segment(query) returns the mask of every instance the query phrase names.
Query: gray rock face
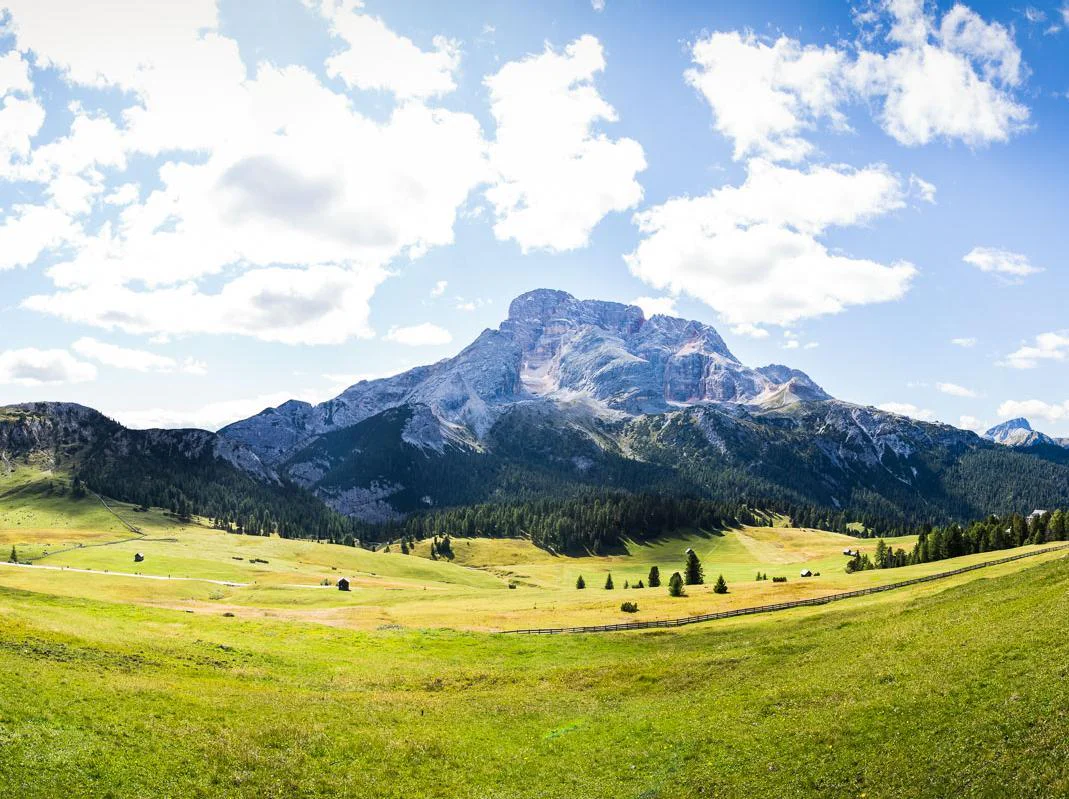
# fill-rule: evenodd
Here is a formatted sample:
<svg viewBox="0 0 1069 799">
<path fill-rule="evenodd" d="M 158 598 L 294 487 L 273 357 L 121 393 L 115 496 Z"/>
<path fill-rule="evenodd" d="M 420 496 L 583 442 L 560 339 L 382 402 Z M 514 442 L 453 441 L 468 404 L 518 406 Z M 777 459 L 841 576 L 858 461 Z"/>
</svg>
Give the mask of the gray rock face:
<svg viewBox="0 0 1069 799">
<path fill-rule="evenodd" d="M 1026 448 L 1041 445 L 1066 446 L 1067 444 L 1062 440 L 1055 439 L 1032 428 L 1028 420 L 1024 418 L 1016 418 L 999 424 L 991 428 L 984 434 L 984 438 L 1006 446 L 1018 448 Z"/>
<path fill-rule="evenodd" d="M 752 404 L 763 407 L 782 407 L 796 402 L 829 399 L 828 395 L 805 374 L 776 364 L 756 370 L 740 364 L 714 328 L 694 321 L 658 315 L 646 320 L 640 308 L 613 302 L 578 300 L 563 291 L 536 290 L 517 297 L 510 305 L 508 317 L 497 330 L 486 330 L 457 356 L 385 379 L 357 383 L 334 399 L 315 407 L 292 401 L 220 430 L 221 435 L 250 447 L 266 464 L 280 464 L 317 436 L 355 424 L 385 410 L 403 405 L 427 406 L 438 425 L 425 418 L 405 434 L 410 443 L 440 451 L 444 441 L 482 440 L 499 417 L 512 405 L 537 399 L 568 401 L 579 399 L 595 401 L 608 413 L 646 414 L 702 403 Z"/>
</svg>

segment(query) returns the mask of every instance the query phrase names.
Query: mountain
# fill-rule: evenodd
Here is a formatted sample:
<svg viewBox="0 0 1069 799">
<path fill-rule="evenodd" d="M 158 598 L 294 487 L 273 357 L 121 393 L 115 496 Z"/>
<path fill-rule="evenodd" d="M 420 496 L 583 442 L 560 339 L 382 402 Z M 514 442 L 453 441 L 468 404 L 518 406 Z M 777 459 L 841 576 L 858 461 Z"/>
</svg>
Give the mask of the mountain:
<svg viewBox="0 0 1069 799">
<path fill-rule="evenodd" d="M 342 514 L 372 522 L 397 520 L 414 512 L 461 505 L 531 501 L 547 497 L 603 496 L 606 492 L 652 492 L 776 508 L 818 508 L 825 518 L 936 521 L 1069 503 L 1069 471 L 1064 464 L 1004 447 L 953 427 L 925 423 L 834 399 L 804 373 L 778 364 L 753 369 L 739 362 L 712 326 L 659 314 L 648 319 L 637 306 L 577 299 L 562 291 L 537 290 L 516 298 L 499 328 L 486 331 L 456 356 L 382 380 L 362 381 L 320 406 L 291 401 L 224 428 L 219 435 L 250 450 L 281 477 L 310 490 Z"/>
<path fill-rule="evenodd" d="M 314 536 L 321 532 L 335 538 L 352 533 L 353 524 L 325 507 L 313 495 L 280 476 L 249 449 L 235 441 L 204 430 L 130 430 L 90 408 L 75 404 L 41 402 L 0 407 L 0 471 L 8 471 L 20 465 L 66 474 L 99 493 L 125 501 L 171 509 L 183 515 L 191 513 L 228 520 L 241 529 L 253 531 L 279 531 L 297 536 Z"/>
<path fill-rule="evenodd" d="M 1015 447 L 1031 447 L 1041 445 L 1066 446 L 1065 441 L 1056 439 L 1033 429 L 1026 418 L 1015 418 L 999 424 L 991 428 L 984 434 L 984 438 L 1006 446 Z"/>
<path fill-rule="evenodd" d="M 830 397 L 804 373 L 775 364 L 754 370 L 739 363 L 714 328 L 697 322 L 659 315 L 646 320 L 638 307 L 599 301 L 580 301 L 563 291 L 539 290 L 522 295 L 511 303 L 508 317 L 497 330 L 486 330 L 457 356 L 385 379 L 359 382 L 334 399 L 316 406 L 294 400 L 227 427 L 220 434 L 249 447 L 268 464 L 279 464 L 316 437 L 351 426 L 393 407 L 422 406 L 430 412 L 416 414 L 401 435 L 409 444 L 441 452 L 448 443 L 477 447 L 501 416 L 518 403 L 542 400 L 561 402 L 587 401 L 607 418 L 664 412 L 676 407 L 712 402 L 777 406 L 800 400 L 822 400 Z"/>
</svg>

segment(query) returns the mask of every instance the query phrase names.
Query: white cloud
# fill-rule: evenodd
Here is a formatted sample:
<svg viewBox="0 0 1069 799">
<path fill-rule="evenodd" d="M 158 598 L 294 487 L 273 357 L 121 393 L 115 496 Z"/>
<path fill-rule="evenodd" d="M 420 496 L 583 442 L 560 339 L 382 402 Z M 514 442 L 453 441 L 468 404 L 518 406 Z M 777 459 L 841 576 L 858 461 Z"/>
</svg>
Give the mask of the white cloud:
<svg viewBox="0 0 1069 799">
<path fill-rule="evenodd" d="M 974 337 L 960 337 L 951 339 L 951 343 L 962 348 L 972 348 L 977 344 L 978 340 Z"/>
<path fill-rule="evenodd" d="M 764 339 L 769 337 L 769 330 L 750 323 L 741 323 L 731 327 L 731 331 L 737 335 L 742 335 L 757 339 Z"/>
<path fill-rule="evenodd" d="M 963 429 L 970 430 L 975 432 L 981 434 L 991 427 L 989 424 L 971 415 L 963 415 L 959 417 L 959 427 Z"/>
<path fill-rule="evenodd" d="M 0 225 L 0 268 L 32 262 L 46 252 L 57 252 L 60 258 L 47 272 L 60 292 L 31 298 L 26 306 L 104 327 L 157 334 L 238 333 L 276 341 L 321 343 L 368 335 L 366 304 L 389 264 L 453 242 L 455 218 L 475 187 L 487 181 L 486 147 L 477 118 L 408 99 L 378 120 L 357 113 L 346 93 L 332 91 L 307 69 L 261 63 L 251 76 L 234 41 L 218 34 L 215 0 L 148 6 L 126 2 L 73 8 L 59 16 L 39 3 L 14 0 L 9 23 L 21 52 L 30 53 L 39 65 L 54 66 L 70 84 L 123 88 L 128 106 L 115 118 L 74 106 L 75 121 L 67 135 L 36 148 L 18 169 L 20 178 L 47 184 L 48 204 L 17 209 Z M 108 186 L 102 172 L 125 169 L 128 157 L 164 153 L 171 159 L 158 164 L 158 187 L 142 198 L 136 185 Z M 101 200 L 122 209 L 84 236 L 74 220 Z M 361 38 L 362 55 L 401 57 L 404 42 L 372 19 L 373 34 L 391 40 L 379 51 Z M 419 89 L 413 72 L 399 71 L 392 89 L 409 99 L 441 92 Z M 354 3 L 329 4 L 329 17 L 347 32 Z M 226 271 L 226 283 L 209 291 L 199 281 Z"/>
<path fill-rule="evenodd" d="M 643 296 L 632 300 L 631 304 L 640 307 L 647 319 L 655 315 L 677 316 L 678 313 L 675 306 L 676 298 L 669 296 L 655 297 Z"/>
<path fill-rule="evenodd" d="M 594 11 L 599 12 L 605 10 L 606 0 L 591 0 L 592 7 Z"/>
<path fill-rule="evenodd" d="M 912 418 L 924 422 L 936 422 L 935 413 L 929 409 L 922 409 L 915 405 L 909 403 L 893 402 L 886 402 L 876 406 L 881 410 L 891 413 Z"/>
<path fill-rule="evenodd" d="M 1002 418 L 1014 418 L 1018 417 L 1041 418 L 1053 423 L 1061 422 L 1069 418 L 1069 400 L 1059 403 L 1050 403 L 1036 399 L 1028 400 L 1008 400 L 1000 404 L 997 414 Z"/>
<path fill-rule="evenodd" d="M 998 365 L 1019 369 L 1030 369 L 1035 368 L 1045 361 L 1061 362 L 1069 358 L 1069 330 L 1054 332 L 1048 332 L 1037 335 L 1033 343 L 1021 347 L 1008 355 Z"/>
<path fill-rule="evenodd" d="M 142 335 L 227 334 L 251 336 L 261 340 L 297 344 L 338 344 L 352 337 L 371 337 L 373 333 L 368 324 L 370 298 L 387 274 L 380 270 L 350 271 L 333 265 L 303 269 L 266 268 L 246 271 L 212 294 L 202 292 L 192 283 L 143 291 L 109 284 L 96 284 L 47 295 L 27 297 L 22 306 L 71 321 Z"/>
<path fill-rule="evenodd" d="M 313 392 L 303 391 L 296 394 L 285 392 L 268 393 L 252 397 L 216 401 L 187 409 L 159 408 L 119 410 L 110 409 L 107 414 L 124 425 L 136 429 L 161 428 L 194 428 L 216 430 L 235 421 L 252 416 L 269 407 L 275 407 L 291 399 L 298 399 L 311 402 L 317 402 L 327 398 Z"/>
<path fill-rule="evenodd" d="M 782 344 L 783 349 L 790 350 L 798 349 L 801 345 L 799 341 L 795 339 L 786 340 L 783 345 Z"/>
<path fill-rule="evenodd" d="M 635 215 L 635 220 L 644 236 L 635 251 L 625 258 L 633 274 L 658 289 L 690 294 L 718 311 L 730 325 L 789 324 L 805 318 L 838 312 L 849 306 L 898 299 L 906 292 L 917 270 L 908 262 L 886 265 L 829 251 L 817 238 L 830 227 L 860 224 L 905 205 L 901 181 L 882 164 L 859 170 L 842 167 L 814 166 L 803 172 L 756 159 L 748 164 L 748 176 L 744 185 L 724 187 L 699 198 L 679 197 Z"/>
<path fill-rule="evenodd" d="M 695 42 L 690 52 L 696 66 L 686 73 L 687 81 L 701 92 L 713 110 L 715 129 L 733 142 L 735 158 L 757 157 L 794 162 L 810 156 L 814 146 L 805 135 L 824 121 L 835 130 L 849 130 L 843 107 L 857 100 L 872 106 L 884 130 L 904 145 L 922 145 L 939 138 L 959 139 L 973 146 L 1006 139 L 1026 126 L 1030 111 L 1012 95 L 1023 79 L 1021 56 L 1010 31 L 998 23 L 988 23 L 964 5 L 957 4 L 940 19 L 926 12 L 921 0 L 881 0 L 855 16 L 865 25 L 859 47 L 805 45 L 784 35 L 773 41 L 748 32 L 716 32 Z M 867 49 L 882 35 L 881 50 Z M 932 199 L 929 183 L 917 186 Z"/>
<path fill-rule="evenodd" d="M 82 356 L 111 367 L 144 372 L 154 371 L 167 373 L 178 371 L 200 375 L 206 372 L 205 364 L 188 357 L 180 364 L 176 359 L 147 351 L 117 346 L 89 337 L 84 337 L 74 342 L 71 349 Z"/>
<path fill-rule="evenodd" d="M 410 346 L 425 346 L 449 344 L 452 340 L 452 336 L 449 331 L 437 325 L 430 323 L 423 323 L 418 325 L 399 327 L 392 327 L 385 335 L 383 339 Z"/>
<path fill-rule="evenodd" d="M 367 90 L 383 90 L 393 92 L 399 99 L 426 98 L 451 93 L 456 87 L 454 76 L 460 64 L 459 43 L 443 36 L 434 36 L 434 51 L 424 51 L 408 38 L 394 33 L 380 18 L 358 13 L 353 4 L 324 0 L 319 5 L 322 14 L 330 21 L 331 33 L 346 42 L 347 48 L 326 59 L 327 75 L 340 78 L 349 86 Z"/>
<path fill-rule="evenodd" d="M 921 200 L 930 204 L 935 204 L 936 198 L 937 187 L 933 184 L 923 179 L 916 175 L 911 175 L 909 179 L 909 184 L 911 192 Z"/>
<path fill-rule="evenodd" d="M 903 145 L 922 145 L 936 139 L 959 139 L 973 146 L 1004 140 L 1025 127 L 1030 110 L 1015 100 L 1011 92 L 1022 80 L 1021 55 L 1009 30 L 997 23 L 987 23 L 965 5 L 957 4 L 938 21 L 926 12 L 921 0 L 886 0 L 881 4 L 891 21 L 889 40 L 898 45 L 887 54 L 862 50 L 844 74 L 848 87 L 859 95 L 882 104 L 878 117 L 885 131 Z"/>
<path fill-rule="evenodd" d="M 95 379 L 97 374 L 96 368 L 91 364 L 79 361 L 66 350 L 58 349 L 43 350 L 35 348 L 24 348 L 0 352 L 0 384 L 16 384 L 32 386 L 50 384 L 87 382 Z"/>
<path fill-rule="evenodd" d="M 472 300 L 466 300 L 462 297 L 458 297 L 454 306 L 457 310 L 465 312 L 473 312 L 478 309 L 491 304 L 491 301 L 483 298 L 476 298 Z"/>
<path fill-rule="evenodd" d="M 444 294 L 449 283 L 445 280 L 441 280 L 436 282 L 430 293 L 431 297 L 439 297 Z"/>
<path fill-rule="evenodd" d="M 993 273 L 997 275 L 1018 279 L 1041 272 L 1042 268 L 1032 265 L 1029 258 L 1025 255 L 998 248 L 982 247 L 975 247 L 963 257 L 963 261 L 986 273 Z"/>
<path fill-rule="evenodd" d="M 936 389 L 942 393 L 957 397 L 966 398 L 974 398 L 978 396 L 975 391 L 966 387 L 956 384 L 948 382 L 936 382 Z"/>
<path fill-rule="evenodd" d="M 798 134 L 813 127 L 825 117 L 840 128 L 846 123 L 838 107 L 843 98 L 838 83 L 845 55 L 832 47 L 803 46 L 783 35 L 772 44 L 765 44 L 754 33 L 716 32 L 694 43 L 692 57 L 696 66 L 685 73 L 686 80 L 702 94 L 713 110 L 715 130 L 734 141 L 734 157 L 759 156 L 776 160 L 798 161 L 810 153 L 812 145 Z"/>
<path fill-rule="evenodd" d="M 611 139 L 594 128 L 599 121 L 616 122 L 617 112 L 599 95 L 593 77 L 606 68 L 600 41 L 588 34 L 569 44 L 561 54 L 548 47 L 544 53 L 506 64 L 499 72 L 486 78 L 497 133 L 488 153 L 496 178 L 486 194 L 496 213 L 495 235 L 501 240 L 514 239 L 524 252 L 535 249 L 566 251 L 586 246 L 592 229 L 609 213 L 634 208 L 644 195 L 635 175 L 647 167 L 642 147 L 631 138 Z"/>
<path fill-rule="evenodd" d="M 47 250 L 57 248 L 78 238 L 81 229 L 67 214 L 57 208 L 40 205 L 19 204 L 13 207 L 0 224 L 0 271 L 32 264 Z"/>
</svg>

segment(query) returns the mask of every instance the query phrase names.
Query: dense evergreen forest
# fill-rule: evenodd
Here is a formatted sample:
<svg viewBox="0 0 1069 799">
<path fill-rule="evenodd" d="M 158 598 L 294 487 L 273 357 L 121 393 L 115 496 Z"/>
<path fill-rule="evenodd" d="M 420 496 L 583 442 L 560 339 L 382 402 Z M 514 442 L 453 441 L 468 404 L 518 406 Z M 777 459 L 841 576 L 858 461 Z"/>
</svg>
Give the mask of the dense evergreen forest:
<svg viewBox="0 0 1069 799">
<path fill-rule="evenodd" d="M 927 526 L 919 531 L 918 540 L 910 553 L 902 549 L 891 550 L 882 539 L 878 541 L 876 551 L 871 558 L 866 554 L 856 554 L 847 565 L 848 571 L 899 567 L 942 560 L 967 555 L 1013 548 L 1028 544 L 1038 544 L 1069 540 L 1069 511 L 1059 509 L 1052 512 L 1033 513 L 1027 518 L 1017 513 L 1007 517 L 991 516 L 964 526 L 956 523 L 940 527 Z"/>
</svg>

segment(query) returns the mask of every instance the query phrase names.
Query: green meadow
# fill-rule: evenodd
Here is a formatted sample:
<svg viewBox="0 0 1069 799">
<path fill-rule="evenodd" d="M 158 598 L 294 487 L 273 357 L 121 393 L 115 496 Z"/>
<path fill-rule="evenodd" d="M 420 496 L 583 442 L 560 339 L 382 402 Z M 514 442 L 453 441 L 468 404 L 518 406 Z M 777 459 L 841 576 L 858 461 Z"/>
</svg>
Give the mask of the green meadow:
<svg viewBox="0 0 1069 799">
<path fill-rule="evenodd" d="M 918 586 L 824 606 L 665 631 L 528 637 L 497 632 L 517 627 L 672 617 L 873 585 L 996 558 L 1000 553 L 892 570 L 845 574 L 842 549 L 873 544 L 822 531 L 779 527 L 685 532 L 607 557 L 558 558 L 519 540 L 454 539 L 454 561 L 430 560 L 426 541 L 408 555 L 299 541 L 233 535 L 116 503 L 111 512 L 92 497 L 76 500 L 56 489 L 51 475 L 20 473 L 0 485 L 0 539 L 38 567 L 0 566 L 0 790 L 11 797 L 810 797 L 1049 797 L 1069 795 L 1069 559 L 1056 552 Z M 664 589 L 622 589 L 658 565 L 665 583 L 691 546 L 705 565 L 707 583 L 674 600 Z M 730 583 L 727 596 L 710 592 L 718 573 Z M 757 570 L 789 578 L 782 584 L 754 580 Z M 639 603 L 639 614 L 620 613 L 624 599 Z M 135 520 L 142 534 L 134 537 L 118 518 Z M 333 587 L 340 575 L 352 581 L 349 593 Z M 617 589 L 601 588 L 610 571 Z M 800 579 L 802 567 L 822 573 Z M 589 588 L 574 589 L 581 573 Z"/>
</svg>

